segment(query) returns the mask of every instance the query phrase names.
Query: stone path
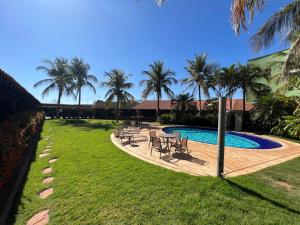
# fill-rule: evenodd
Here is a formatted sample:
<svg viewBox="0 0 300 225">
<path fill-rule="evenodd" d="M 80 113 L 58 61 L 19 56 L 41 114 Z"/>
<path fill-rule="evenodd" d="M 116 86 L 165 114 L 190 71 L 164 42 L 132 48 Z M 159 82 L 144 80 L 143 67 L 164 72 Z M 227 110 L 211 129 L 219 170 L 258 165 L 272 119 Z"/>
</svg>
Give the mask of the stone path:
<svg viewBox="0 0 300 225">
<path fill-rule="evenodd" d="M 39 155 L 39 158 L 43 158 L 49 155 L 49 153 L 43 153 Z"/>
<path fill-rule="evenodd" d="M 48 184 L 53 182 L 54 181 L 54 177 L 48 177 L 43 180 L 43 184 Z"/>
<path fill-rule="evenodd" d="M 42 211 L 41 211 L 36 214 L 29 219 L 26 224 L 27 225 L 45 225 L 49 223 L 49 210 L 47 209 Z"/>
<path fill-rule="evenodd" d="M 51 164 L 57 161 L 57 158 L 52 158 L 54 159 L 50 159 L 48 162 Z"/>
<path fill-rule="evenodd" d="M 38 193 L 40 194 L 38 194 L 40 198 L 44 199 L 51 195 L 53 192 L 53 188 L 49 188 L 44 190 L 40 192 Z"/>
<path fill-rule="evenodd" d="M 43 174 L 47 174 L 52 172 L 53 171 L 52 167 L 48 167 L 42 170 L 42 172 Z"/>
<path fill-rule="evenodd" d="M 27 221 L 26 225 L 45 225 L 49 223 L 49 209 L 45 209 L 35 214 Z M 50 135 L 52 134 L 52 130 L 50 127 L 48 134 L 44 139 L 44 140 L 48 142 L 46 147 L 45 148 L 42 153 L 39 154 L 39 158 L 43 159 L 44 158 L 45 158 L 51 154 L 53 142 L 51 140 Z M 53 194 L 54 190 L 53 188 L 47 188 L 37 193 L 38 195 L 41 199 L 45 199 L 49 197 L 49 196 Z M 54 177 L 49 176 L 51 177 L 44 178 L 42 182 L 44 185 L 48 185 L 54 181 Z M 42 174 L 48 174 L 54 171 L 52 167 L 47 167 L 42 170 Z M 55 163 L 57 160 L 57 158 L 53 158 L 48 160 L 48 163 L 51 164 Z"/>
</svg>

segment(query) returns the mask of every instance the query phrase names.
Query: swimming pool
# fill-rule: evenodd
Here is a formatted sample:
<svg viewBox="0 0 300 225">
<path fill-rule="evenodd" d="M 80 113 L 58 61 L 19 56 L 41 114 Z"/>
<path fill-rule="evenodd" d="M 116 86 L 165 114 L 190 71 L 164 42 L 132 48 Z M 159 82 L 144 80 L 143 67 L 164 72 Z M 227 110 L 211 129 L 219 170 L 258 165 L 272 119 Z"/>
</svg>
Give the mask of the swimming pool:
<svg viewBox="0 0 300 225">
<path fill-rule="evenodd" d="M 225 146 L 232 147 L 252 149 L 272 149 L 282 147 L 280 143 L 251 135 L 238 133 L 236 132 L 228 131 L 225 135 Z M 217 144 L 217 137 L 218 135 L 216 130 L 188 127 L 166 127 L 162 129 L 166 133 L 170 133 L 179 132 L 181 137 L 188 137 L 189 140 L 211 144 Z"/>
</svg>

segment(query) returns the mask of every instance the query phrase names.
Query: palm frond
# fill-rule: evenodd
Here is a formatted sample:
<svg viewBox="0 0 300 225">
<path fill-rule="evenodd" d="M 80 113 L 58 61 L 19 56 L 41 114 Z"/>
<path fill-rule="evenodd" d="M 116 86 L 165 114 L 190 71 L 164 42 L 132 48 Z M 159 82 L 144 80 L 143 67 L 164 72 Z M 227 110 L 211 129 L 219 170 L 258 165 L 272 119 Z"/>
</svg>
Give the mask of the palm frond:
<svg viewBox="0 0 300 225">
<path fill-rule="evenodd" d="M 259 11 L 263 9 L 264 5 L 269 1 L 265 0 L 232 0 L 231 10 L 232 12 L 231 19 L 233 28 L 234 28 L 236 34 L 240 34 L 241 27 L 245 30 L 247 30 L 247 12 L 249 12 L 250 20 L 251 22 L 253 19 L 254 15 L 257 9 Z"/>
<path fill-rule="evenodd" d="M 51 91 L 55 90 L 57 87 L 55 83 L 53 83 L 51 84 L 43 90 L 42 94 L 42 98 L 43 98 L 48 95 Z"/>
<path fill-rule="evenodd" d="M 253 49 L 256 51 L 260 51 L 262 49 L 270 46 L 273 42 L 277 34 L 282 40 L 287 41 L 287 37 L 294 35 L 291 31 L 298 32 L 299 28 L 299 23 L 295 21 L 300 15 L 300 1 L 294 1 L 287 5 L 268 19 L 268 20 L 251 39 Z"/>
<path fill-rule="evenodd" d="M 35 83 L 33 87 L 35 88 L 45 84 L 46 85 L 53 82 L 53 79 L 46 79 L 39 81 L 36 83 Z"/>
</svg>

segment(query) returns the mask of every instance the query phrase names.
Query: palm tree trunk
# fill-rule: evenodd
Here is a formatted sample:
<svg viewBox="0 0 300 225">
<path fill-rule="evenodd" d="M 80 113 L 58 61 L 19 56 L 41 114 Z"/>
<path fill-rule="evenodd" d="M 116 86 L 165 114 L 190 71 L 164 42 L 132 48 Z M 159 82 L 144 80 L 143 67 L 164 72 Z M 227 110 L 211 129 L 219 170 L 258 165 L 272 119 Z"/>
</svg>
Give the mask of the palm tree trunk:
<svg viewBox="0 0 300 225">
<path fill-rule="evenodd" d="M 232 111 L 232 106 L 233 94 L 230 94 L 230 111 Z"/>
<path fill-rule="evenodd" d="M 158 118 L 160 114 L 160 97 L 158 91 L 157 93 L 157 107 L 156 114 L 156 118 Z"/>
<path fill-rule="evenodd" d="M 116 110 L 116 120 L 118 124 L 119 116 L 119 96 L 117 96 Z"/>
<path fill-rule="evenodd" d="M 199 90 L 199 94 L 198 92 L 199 98 L 199 116 L 201 113 L 202 108 L 201 99 L 201 86 L 200 85 L 198 86 Z"/>
<path fill-rule="evenodd" d="M 79 96 L 78 105 L 78 120 L 80 118 L 81 114 L 81 106 L 80 108 L 81 102 L 81 88 L 79 88 L 78 92 Z"/>
<path fill-rule="evenodd" d="M 246 91 L 244 87 L 243 89 L 243 114 L 244 114 L 246 110 L 245 109 L 246 93 Z"/>
<path fill-rule="evenodd" d="M 59 90 L 57 102 L 56 115 L 57 119 L 59 116 L 60 103 L 61 101 L 62 91 L 60 90 Z"/>
<path fill-rule="evenodd" d="M 243 91 L 243 105 L 242 120 L 242 127 L 241 125 L 242 129 L 243 130 L 244 130 L 244 126 L 245 114 L 245 110 L 246 112 L 245 108 L 246 94 L 246 89 L 244 86 Z"/>
</svg>

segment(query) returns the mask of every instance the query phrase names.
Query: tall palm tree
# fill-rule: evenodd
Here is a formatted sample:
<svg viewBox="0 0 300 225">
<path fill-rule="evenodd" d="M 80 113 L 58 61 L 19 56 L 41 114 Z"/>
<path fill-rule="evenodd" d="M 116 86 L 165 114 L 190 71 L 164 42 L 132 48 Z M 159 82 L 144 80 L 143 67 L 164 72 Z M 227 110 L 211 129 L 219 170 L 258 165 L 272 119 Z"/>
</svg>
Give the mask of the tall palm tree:
<svg viewBox="0 0 300 225">
<path fill-rule="evenodd" d="M 57 113 L 61 103 L 61 98 L 63 94 L 70 95 L 74 94 L 73 93 L 70 88 L 71 83 L 73 79 L 72 80 L 72 76 L 68 73 L 68 60 L 64 58 L 60 57 L 56 57 L 53 61 L 46 59 L 41 62 L 46 65 L 40 66 L 39 65 L 36 69 L 39 71 L 43 71 L 47 74 L 49 78 L 41 80 L 34 84 L 34 87 L 38 87 L 42 85 L 47 85 L 47 87 L 43 90 L 42 95 L 42 97 L 44 97 L 50 93 L 51 91 L 58 90 L 57 107 Z"/>
<path fill-rule="evenodd" d="M 152 64 L 148 65 L 150 66 L 150 70 L 148 71 L 143 71 L 143 74 L 147 76 L 148 78 L 149 79 L 142 80 L 139 85 L 145 85 L 145 88 L 142 95 L 143 98 L 146 98 L 152 94 L 155 93 L 157 98 L 157 105 L 156 116 L 158 117 L 160 113 L 160 99 L 163 91 L 168 97 L 172 98 L 174 95 L 173 91 L 168 87 L 174 83 L 175 85 L 178 81 L 174 78 L 175 76 L 175 72 L 171 71 L 170 69 L 166 69 L 163 62 L 159 61 L 157 61 Z"/>
<path fill-rule="evenodd" d="M 107 90 L 105 97 L 107 103 L 112 103 L 116 98 L 116 119 L 118 123 L 119 115 L 119 110 L 122 103 L 127 103 L 135 98 L 127 91 L 127 90 L 134 86 L 133 85 L 133 84 L 127 81 L 129 77 L 129 76 L 124 73 L 124 71 L 116 69 L 113 69 L 109 72 L 105 72 L 105 77 L 107 77 L 107 81 L 105 82 L 101 82 L 101 86 L 108 88 L 108 92 Z"/>
<path fill-rule="evenodd" d="M 81 102 L 82 88 L 85 87 L 89 87 L 95 94 L 96 92 L 96 88 L 95 90 L 94 84 L 98 82 L 97 78 L 93 75 L 89 75 L 88 73 L 90 69 L 90 65 L 84 62 L 84 60 L 76 57 L 72 58 L 71 63 L 69 67 L 70 71 L 70 73 L 73 77 L 74 81 L 71 87 L 72 89 L 76 91 L 78 98 L 78 118 L 80 118 L 81 112 L 80 108 Z"/>
<path fill-rule="evenodd" d="M 200 114 L 202 109 L 201 106 L 201 90 L 208 98 L 209 96 L 209 89 L 211 86 L 211 79 L 218 67 L 218 65 L 214 63 L 208 63 L 207 60 L 207 54 L 205 53 L 200 54 L 202 55 L 196 55 L 194 59 L 195 60 L 187 60 L 188 65 L 185 68 L 189 74 L 191 76 L 190 77 L 183 79 L 181 83 L 186 84 L 188 89 L 192 88 L 193 89 L 192 93 L 194 94 L 196 89 L 198 89 L 199 105 L 199 112 Z"/>
<path fill-rule="evenodd" d="M 268 80 L 270 72 L 262 70 L 259 68 L 248 65 L 241 65 L 240 63 L 237 67 L 237 76 L 236 83 L 237 87 L 241 88 L 242 89 L 243 97 L 243 113 L 245 113 L 245 108 L 246 94 L 247 92 L 251 92 L 257 95 L 257 96 L 261 96 L 266 94 L 269 93 L 270 89 L 269 85 L 263 84 L 258 82 L 258 80 L 263 78 Z"/>
<path fill-rule="evenodd" d="M 196 108 L 194 102 L 194 97 L 188 93 L 184 94 L 180 94 L 176 96 L 176 97 L 172 99 L 172 103 L 175 104 L 176 104 L 175 109 L 176 110 L 180 111 L 182 113 L 186 112 L 186 110 L 191 110 Z"/>
</svg>

